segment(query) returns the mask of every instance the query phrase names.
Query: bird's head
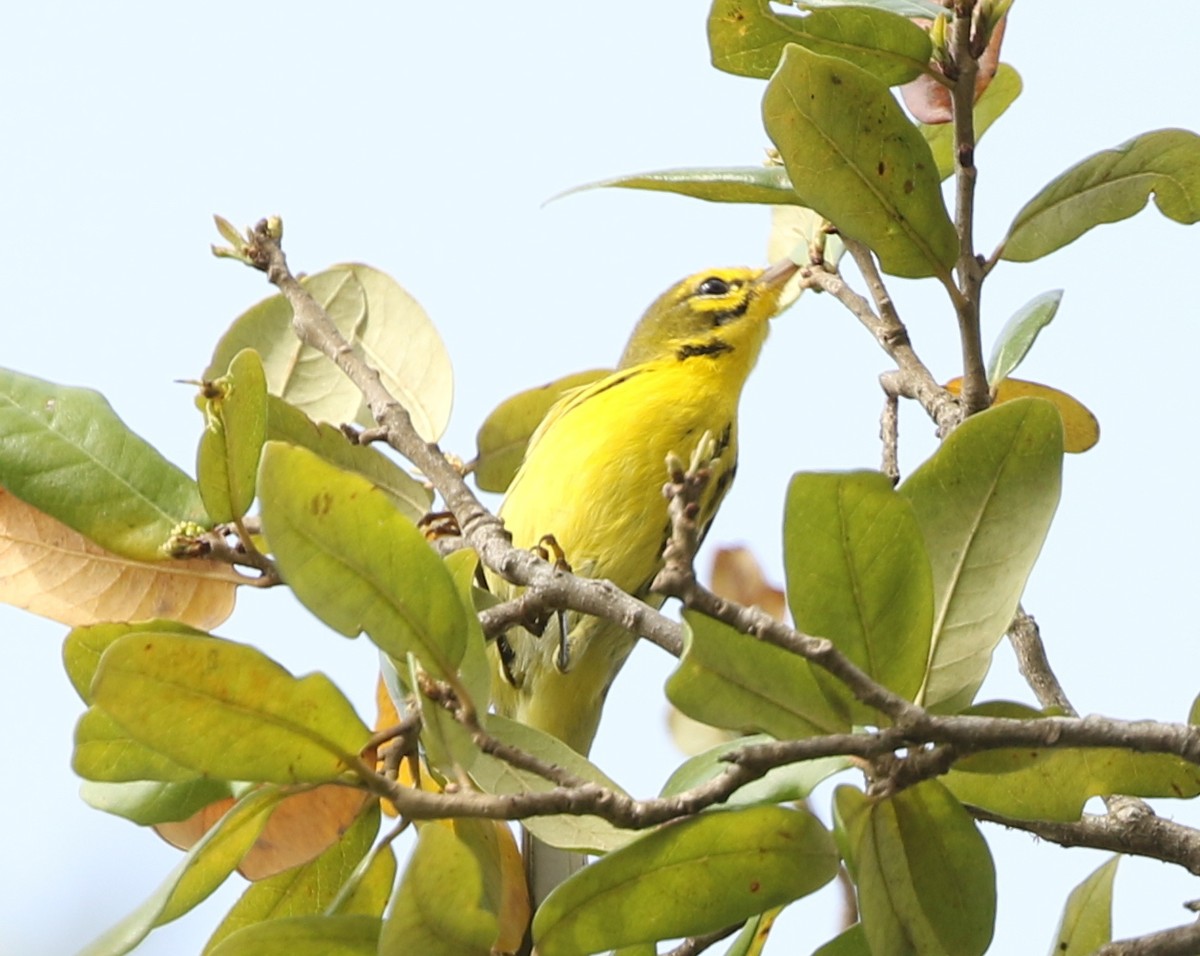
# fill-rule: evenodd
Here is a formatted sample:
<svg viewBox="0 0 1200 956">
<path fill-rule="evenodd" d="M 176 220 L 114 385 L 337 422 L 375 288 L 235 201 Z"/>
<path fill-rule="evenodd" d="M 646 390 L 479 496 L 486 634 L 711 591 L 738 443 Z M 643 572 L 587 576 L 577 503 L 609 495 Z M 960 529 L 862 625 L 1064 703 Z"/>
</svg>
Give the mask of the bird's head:
<svg viewBox="0 0 1200 956">
<path fill-rule="evenodd" d="M 648 308 L 635 328 L 619 363 L 621 369 L 671 357 L 682 358 L 698 355 L 718 355 L 749 345 L 756 355 L 766 334 L 766 321 L 778 312 L 780 295 L 786 282 L 799 267 L 788 259 L 762 270 L 740 267 L 709 269 L 686 278 L 663 293 Z"/>
</svg>

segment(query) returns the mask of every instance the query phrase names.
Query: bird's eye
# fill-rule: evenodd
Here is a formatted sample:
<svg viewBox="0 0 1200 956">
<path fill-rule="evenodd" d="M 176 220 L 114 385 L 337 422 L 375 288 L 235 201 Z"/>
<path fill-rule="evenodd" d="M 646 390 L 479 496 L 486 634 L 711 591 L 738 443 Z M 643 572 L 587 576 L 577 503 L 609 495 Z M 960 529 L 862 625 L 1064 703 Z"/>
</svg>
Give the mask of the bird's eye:
<svg viewBox="0 0 1200 956">
<path fill-rule="evenodd" d="M 728 294 L 730 287 L 726 281 L 716 276 L 712 276 L 707 278 L 700 283 L 697 290 L 699 295 L 708 296 L 720 296 Z"/>
</svg>

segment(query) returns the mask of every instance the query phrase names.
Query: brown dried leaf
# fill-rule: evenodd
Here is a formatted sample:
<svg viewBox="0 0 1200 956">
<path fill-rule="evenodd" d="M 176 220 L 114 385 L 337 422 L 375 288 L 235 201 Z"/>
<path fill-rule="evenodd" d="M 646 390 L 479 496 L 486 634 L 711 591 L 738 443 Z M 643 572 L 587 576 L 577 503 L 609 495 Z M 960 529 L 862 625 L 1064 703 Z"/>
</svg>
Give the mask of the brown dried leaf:
<svg viewBox="0 0 1200 956">
<path fill-rule="evenodd" d="M 768 583 L 756 559 L 748 549 L 737 547 L 719 549 L 714 559 L 711 574 L 711 590 L 719 596 L 742 604 L 756 606 L 781 622 L 786 614 L 786 599 L 783 591 Z"/>
<path fill-rule="evenodd" d="M 161 618 L 179 621 L 209 631 L 227 619 L 234 609 L 235 591 L 241 580 L 231 566 L 204 559 L 137 561 L 111 553 L 0 488 L 0 601 L 71 626 L 78 626 L 110 621 L 131 621 Z"/>
<path fill-rule="evenodd" d="M 256 842 L 237 868 L 247 880 L 261 880 L 312 860 L 339 839 L 352 824 L 373 796 L 363 791 L 334 784 L 326 784 L 285 797 L 273 812 Z M 155 829 L 163 839 L 182 850 L 189 850 L 235 803 L 234 798 L 224 798 L 203 808 L 187 820 L 156 825 Z"/>
<path fill-rule="evenodd" d="M 953 118 L 950 89 L 928 75 L 923 75 L 900 87 L 906 108 L 920 122 L 932 125 L 949 123 Z M 974 102 L 978 101 L 998 71 L 1000 51 L 1007 20 L 1005 15 L 994 28 L 988 46 L 979 60 L 975 86 Z M 930 20 L 914 18 L 914 22 L 925 27 L 932 25 Z M 931 67 L 941 73 L 939 65 L 935 62 Z"/>
</svg>

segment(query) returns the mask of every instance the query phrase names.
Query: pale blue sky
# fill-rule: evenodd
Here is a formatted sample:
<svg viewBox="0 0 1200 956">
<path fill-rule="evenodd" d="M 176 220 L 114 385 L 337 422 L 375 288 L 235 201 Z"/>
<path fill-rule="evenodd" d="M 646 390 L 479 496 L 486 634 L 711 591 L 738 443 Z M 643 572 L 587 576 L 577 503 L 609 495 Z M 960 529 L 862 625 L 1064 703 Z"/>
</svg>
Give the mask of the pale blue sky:
<svg viewBox="0 0 1200 956">
<path fill-rule="evenodd" d="M 294 4 L 10 3 L 0 66 L 0 249 L 8 316 L 0 364 L 57 381 L 99 388 L 134 429 L 190 469 L 201 420 L 181 379 L 198 376 L 227 323 L 268 291 L 260 275 L 208 256 L 214 211 L 242 224 L 272 212 L 284 216 L 292 267 L 313 272 L 338 261 L 361 260 L 391 273 L 421 301 L 441 329 L 455 363 L 458 395 L 445 447 L 469 458 L 480 418 L 511 391 L 615 359 L 639 311 L 667 284 L 706 265 L 762 262 L 767 213 L 645 193 L 595 192 L 541 205 L 564 188 L 615 174 L 679 165 L 756 164 L 766 143 L 757 112 L 762 85 L 708 67 L 702 2 L 653 4 Z M 1064 305 L 1021 372 L 1075 393 L 1099 415 L 1104 435 L 1096 451 L 1067 462 L 1063 503 L 1025 602 L 1042 623 L 1053 660 L 1081 712 L 1181 720 L 1196 693 L 1194 372 L 1198 316 L 1194 287 L 1200 236 L 1149 211 L 1127 224 L 1101 228 L 1050 260 L 998 268 L 984 293 L 988 340 L 1017 306 L 1046 289 L 1065 287 Z M 72 727 L 81 709 L 60 666 L 61 626 L 1 607 L 0 726 L 7 728 L 0 863 L 0 955 L 51 956 L 72 951 L 142 901 L 179 857 L 156 837 L 84 806 L 69 768 Z M 1067 164 L 1149 128 L 1200 125 L 1192 64 L 1200 7 L 1187 0 L 1065 2 L 1017 3 L 1003 54 L 1025 78 L 1026 93 L 981 146 L 978 241 L 987 252 L 1024 201 Z M 710 540 L 750 542 L 778 578 L 781 494 L 793 470 L 876 466 L 881 351 L 834 302 L 809 299 L 778 324 L 744 400 L 741 471 Z M 1069 888 L 1104 859 L 988 829 L 1001 877 L 996 954 L 1045 950 Z M 594 759 L 636 794 L 651 794 L 680 759 L 663 734 L 665 656 L 645 648 L 617 683 Z M 281 591 L 246 594 L 222 635 L 260 643 L 295 672 L 324 668 L 367 710 L 376 663 L 371 645 L 328 635 Z M 1187 921 L 1181 902 L 1197 896 L 1194 880 L 1160 863 L 1132 862 L 1117 875 L 1117 933 L 1128 934 Z M 892 286 L 918 349 L 940 377 L 955 375 L 953 321 L 937 291 L 898 281 Z M 808 953 L 832 934 L 838 901 L 829 889 L 793 907 L 769 952 Z M 195 952 L 239 890 L 233 883 L 202 909 L 150 937 L 140 954 Z M 903 416 L 903 465 L 910 470 L 932 447 L 931 427 L 911 409 Z M 1027 699 L 1002 648 L 985 694 Z M 1162 803 L 1161 812 L 1200 825 L 1196 807 Z"/>
</svg>

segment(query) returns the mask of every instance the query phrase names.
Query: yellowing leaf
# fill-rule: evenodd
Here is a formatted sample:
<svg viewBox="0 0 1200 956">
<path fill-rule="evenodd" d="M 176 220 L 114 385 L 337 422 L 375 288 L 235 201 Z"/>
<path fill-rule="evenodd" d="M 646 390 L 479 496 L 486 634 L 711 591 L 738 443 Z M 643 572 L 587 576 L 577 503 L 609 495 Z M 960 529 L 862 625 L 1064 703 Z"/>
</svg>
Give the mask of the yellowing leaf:
<svg viewBox="0 0 1200 956">
<path fill-rule="evenodd" d="M 104 652 L 92 684 L 94 702 L 112 716 L 135 740 L 200 773 L 226 779 L 286 783 L 332 781 L 353 766 L 371 734 L 346 699 L 325 675 L 316 673 L 298 679 L 253 647 L 215 638 L 163 633 L 133 633 L 116 641 Z"/>
<path fill-rule="evenodd" d="M 0 601 L 74 627 L 107 621 L 171 618 L 206 630 L 218 626 L 231 615 L 240 578 L 230 565 L 202 559 L 137 561 L 105 550 L 71 529 L 0 488 Z"/>
<path fill-rule="evenodd" d="M 487 907 L 481 862 L 451 827 L 434 824 L 421 827 L 419 838 L 381 934 L 379 951 L 385 953 L 420 953 L 424 956 L 489 956 L 500 932 L 496 914 Z"/>
<path fill-rule="evenodd" d="M 993 392 L 992 403 L 996 405 L 1024 397 L 1042 398 L 1054 404 L 1063 419 L 1064 435 L 1064 452 L 1081 453 L 1093 448 L 1099 440 L 1100 430 L 1098 420 L 1089 409 L 1071 395 L 1046 385 L 1007 377 Z M 946 389 L 956 395 L 960 393 L 962 380 L 957 377 L 944 384 Z"/>
</svg>

